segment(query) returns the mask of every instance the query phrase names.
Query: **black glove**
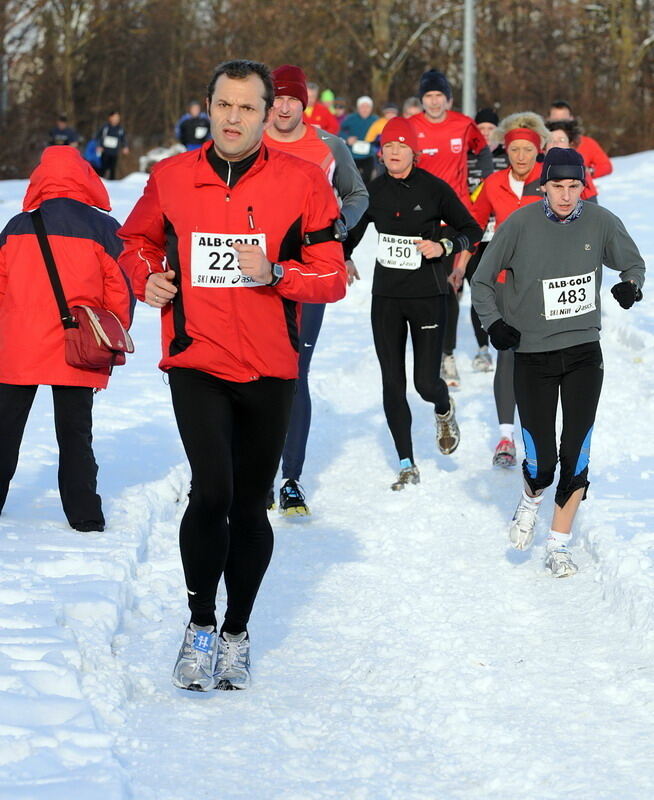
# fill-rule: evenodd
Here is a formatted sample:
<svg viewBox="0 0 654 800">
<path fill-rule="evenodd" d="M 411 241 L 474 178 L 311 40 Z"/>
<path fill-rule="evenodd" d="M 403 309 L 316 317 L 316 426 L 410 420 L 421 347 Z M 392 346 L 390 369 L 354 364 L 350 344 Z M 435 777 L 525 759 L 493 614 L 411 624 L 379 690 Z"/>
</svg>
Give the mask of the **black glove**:
<svg viewBox="0 0 654 800">
<path fill-rule="evenodd" d="M 503 350 L 514 349 L 519 345 L 521 337 L 521 333 L 516 329 L 504 322 L 504 319 L 499 319 L 490 325 L 487 331 L 493 346 L 498 350 Z"/>
<path fill-rule="evenodd" d="M 622 308 L 629 309 L 637 301 L 642 300 L 642 293 L 632 281 L 623 281 L 612 286 L 611 292 L 616 300 Z"/>
</svg>

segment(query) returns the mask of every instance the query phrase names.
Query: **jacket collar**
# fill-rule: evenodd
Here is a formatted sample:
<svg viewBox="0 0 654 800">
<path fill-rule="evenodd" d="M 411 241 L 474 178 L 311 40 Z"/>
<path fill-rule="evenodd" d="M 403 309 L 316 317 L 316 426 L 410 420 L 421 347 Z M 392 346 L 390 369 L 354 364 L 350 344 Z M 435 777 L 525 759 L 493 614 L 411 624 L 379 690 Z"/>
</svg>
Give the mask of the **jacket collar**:
<svg viewBox="0 0 654 800">
<path fill-rule="evenodd" d="M 195 186 L 211 185 L 217 185 L 222 187 L 232 192 L 236 187 L 230 188 L 217 174 L 207 159 L 207 151 L 214 145 L 211 139 L 195 152 L 197 152 L 194 169 L 194 182 Z M 244 181 L 261 170 L 265 165 L 269 158 L 269 150 L 263 142 L 261 144 L 259 155 L 249 170 L 239 181 L 237 187 Z"/>
</svg>

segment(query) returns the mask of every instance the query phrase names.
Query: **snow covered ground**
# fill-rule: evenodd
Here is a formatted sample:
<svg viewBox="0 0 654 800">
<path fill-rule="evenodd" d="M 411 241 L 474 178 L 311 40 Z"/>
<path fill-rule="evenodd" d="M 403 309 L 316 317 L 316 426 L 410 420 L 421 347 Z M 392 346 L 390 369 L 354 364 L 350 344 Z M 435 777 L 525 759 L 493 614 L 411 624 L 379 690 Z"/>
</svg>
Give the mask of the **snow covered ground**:
<svg viewBox="0 0 654 800">
<path fill-rule="evenodd" d="M 654 313 L 647 284 L 644 303 L 625 313 L 605 290 L 603 343 L 606 376 L 592 450 L 590 496 L 579 515 L 574 553 L 581 573 L 560 582 L 542 572 L 542 551 L 553 495 L 543 503 L 537 546 L 527 555 L 508 550 L 505 530 L 521 489 L 519 471 L 493 471 L 489 465 L 496 437 L 491 375 L 472 373 L 473 340 L 465 295 L 457 356 L 463 382 L 457 397 L 463 444 L 451 458 L 435 453 L 432 411 L 411 391 L 415 448 L 423 483 L 401 494 L 390 493 L 396 460 L 381 408 L 381 386 L 368 320 L 372 243 L 370 233 L 355 254 L 363 278 L 341 303 L 329 308 L 312 368 L 314 419 L 304 480 L 315 515 L 304 524 L 275 518 L 276 550 L 251 621 L 254 687 L 247 693 L 190 694 L 172 688 L 170 674 L 187 617 L 176 535 L 189 477 L 158 362 L 158 314 L 139 304 L 133 331 L 137 352 L 96 401 L 94 437 L 108 527 L 104 534 L 79 534 L 67 528 L 56 489 L 56 450 L 49 390 L 40 389 L 27 427 L 19 467 L 0 521 L 0 800 L 171 800 L 175 799 L 347 800 L 559 800 L 563 798 L 641 800 L 654 796 L 654 453 L 650 439 L 654 406 Z M 615 159 L 615 174 L 601 181 L 602 202 L 622 217 L 650 265 L 654 263 L 650 188 L 654 183 L 654 151 Z M 144 175 L 109 184 L 116 216 L 122 220 L 143 188 Z M 0 224 L 19 211 L 25 182 L 0 182 Z"/>
</svg>

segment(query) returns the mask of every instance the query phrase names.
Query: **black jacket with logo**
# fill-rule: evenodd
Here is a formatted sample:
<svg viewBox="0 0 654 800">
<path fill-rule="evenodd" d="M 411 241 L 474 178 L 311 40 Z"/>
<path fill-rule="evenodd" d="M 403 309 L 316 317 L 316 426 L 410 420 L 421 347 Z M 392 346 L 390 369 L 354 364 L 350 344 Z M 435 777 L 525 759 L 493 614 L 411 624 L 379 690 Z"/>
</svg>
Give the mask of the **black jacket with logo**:
<svg viewBox="0 0 654 800">
<path fill-rule="evenodd" d="M 454 229 L 454 235 L 449 236 L 454 246 L 453 253 L 472 248 L 481 238 L 482 231 L 450 186 L 446 182 L 415 166 L 406 178 L 396 179 L 385 173 L 374 180 L 369 186 L 370 204 L 358 225 L 351 230 L 345 245 L 347 258 L 363 236 L 369 223 L 373 222 L 378 232 L 403 237 L 412 237 L 437 241 L 447 235 L 441 229 L 441 222 Z M 410 270 L 385 267 L 376 259 L 372 294 L 390 297 L 425 297 L 448 293 L 447 270 L 442 258 L 428 259 L 423 257 L 419 269 Z"/>
</svg>

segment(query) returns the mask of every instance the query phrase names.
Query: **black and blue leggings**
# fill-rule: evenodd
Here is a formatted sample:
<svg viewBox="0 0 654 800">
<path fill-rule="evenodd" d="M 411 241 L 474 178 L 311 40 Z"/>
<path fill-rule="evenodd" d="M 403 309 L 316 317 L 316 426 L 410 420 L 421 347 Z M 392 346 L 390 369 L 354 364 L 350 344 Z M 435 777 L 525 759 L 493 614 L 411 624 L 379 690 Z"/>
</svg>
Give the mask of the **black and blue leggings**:
<svg viewBox="0 0 654 800">
<path fill-rule="evenodd" d="M 560 463 L 560 475 L 555 498 L 556 504 L 562 508 L 575 490 L 588 487 L 588 468 L 591 438 L 603 379 L 603 360 L 599 342 L 595 341 L 549 352 L 515 353 L 514 379 L 515 395 L 521 423 L 526 456 L 523 465 L 524 479 L 533 493 L 553 484 L 557 460 L 556 431 L 556 414 L 560 394 L 563 422 L 558 459 Z"/>
</svg>

